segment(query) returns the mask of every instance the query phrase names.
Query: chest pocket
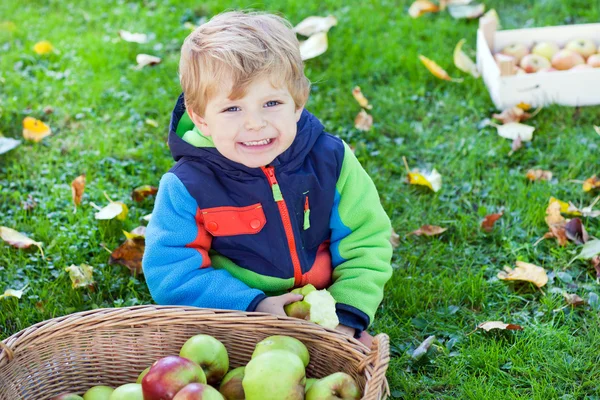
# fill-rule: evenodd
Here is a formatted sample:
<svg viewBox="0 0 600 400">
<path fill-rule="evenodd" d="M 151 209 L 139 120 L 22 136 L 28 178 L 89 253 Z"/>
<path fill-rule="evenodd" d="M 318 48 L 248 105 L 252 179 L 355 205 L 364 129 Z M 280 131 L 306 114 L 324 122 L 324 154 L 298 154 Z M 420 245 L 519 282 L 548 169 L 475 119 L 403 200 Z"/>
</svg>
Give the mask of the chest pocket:
<svg viewBox="0 0 600 400">
<path fill-rule="evenodd" d="M 213 236 L 217 237 L 222 236 L 229 236 L 253 234 L 257 234 L 262 230 L 266 223 L 266 218 L 261 204 L 257 203 L 246 207 L 235 207 L 231 206 L 210 208 L 202 210 L 202 216 L 204 220 L 205 229 Z"/>
<path fill-rule="evenodd" d="M 328 217 L 324 218 L 320 211 L 323 210 L 320 208 L 319 199 L 315 196 L 309 196 L 309 193 L 302 193 L 300 197 L 301 201 L 297 206 L 297 221 L 301 232 L 303 247 L 306 248 L 311 249 L 319 247 L 324 241 L 328 239 L 329 230 L 328 227 Z"/>
</svg>

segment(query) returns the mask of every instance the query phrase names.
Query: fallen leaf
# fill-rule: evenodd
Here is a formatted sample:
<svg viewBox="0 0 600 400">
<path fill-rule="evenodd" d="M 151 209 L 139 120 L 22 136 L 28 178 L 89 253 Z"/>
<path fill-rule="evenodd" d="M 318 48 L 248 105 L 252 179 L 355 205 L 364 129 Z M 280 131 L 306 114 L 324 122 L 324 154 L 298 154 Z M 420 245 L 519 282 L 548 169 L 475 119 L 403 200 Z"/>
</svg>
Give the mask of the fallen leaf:
<svg viewBox="0 0 600 400">
<path fill-rule="evenodd" d="M 130 232 L 124 231 L 123 232 L 127 239 L 145 238 L 146 227 L 144 226 L 139 226 Z"/>
<path fill-rule="evenodd" d="M 600 239 L 593 239 L 595 240 L 590 240 L 586 243 L 584 245 L 579 255 L 574 258 L 576 259 L 584 259 L 588 260 L 600 255 Z"/>
<path fill-rule="evenodd" d="M 53 45 L 48 41 L 40 41 L 35 44 L 33 48 L 34 52 L 38 54 L 39 55 L 44 55 L 52 52 L 54 49 Z"/>
<path fill-rule="evenodd" d="M 525 111 L 527 111 L 531 109 L 532 107 L 530 104 L 521 102 L 517 104 L 516 107 L 518 107 Z"/>
<path fill-rule="evenodd" d="M 528 142 L 532 140 L 533 134 L 535 128 L 524 124 L 514 122 L 510 123 L 501 125 L 496 125 L 499 136 L 509 139 L 514 140 L 519 137 L 524 142 Z"/>
<path fill-rule="evenodd" d="M 34 241 L 26 236 L 15 230 L 4 226 L 0 226 L 0 237 L 6 242 L 14 247 L 19 248 L 29 248 L 32 244 L 38 247 L 44 259 L 44 254 L 42 248 L 42 243 Z"/>
<path fill-rule="evenodd" d="M 533 182 L 534 181 L 542 180 L 549 181 L 551 180 L 553 175 L 552 172 L 544 170 L 538 169 L 529 169 L 526 175 L 526 178 Z"/>
<path fill-rule="evenodd" d="M 36 201 L 35 201 L 31 195 L 32 194 L 28 194 L 28 196 L 27 200 L 23 201 L 21 201 L 21 206 L 23 210 L 29 211 L 34 209 L 37 205 Z"/>
<path fill-rule="evenodd" d="M 595 132 L 599 135 L 600 135 L 600 126 L 595 126 L 594 124 L 593 128 L 594 127 Z"/>
<path fill-rule="evenodd" d="M 134 201 L 139 202 L 143 201 L 146 198 L 151 195 L 155 195 L 157 193 L 158 189 L 158 188 L 148 185 L 143 185 L 133 190 L 131 196 Z"/>
<path fill-rule="evenodd" d="M 449 228 L 442 228 L 438 226 L 428 225 L 424 225 L 418 229 L 409 233 L 409 235 L 413 234 L 419 236 L 421 235 L 432 236 L 438 235 L 446 231 Z"/>
<path fill-rule="evenodd" d="M 373 121 L 373 117 L 366 112 L 366 111 L 361 109 L 361 110 L 357 115 L 355 118 L 355 128 L 362 131 L 369 131 L 372 127 Z"/>
<path fill-rule="evenodd" d="M 600 278 L 600 256 L 595 256 L 591 258 L 590 261 L 596 272 L 597 278 Z"/>
<path fill-rule="evenodd" d="M 499 114 L 494 113 L 492 116 L 493 118 L 498 120 L 505 124 L 513 122 L 519 122 L 524 121 L 530 118 L 533 114 L 528 113 L 519 107 L 515 106 L 516 107 L 509 108 L 504 110 Z"/>
<path fill-rule="evenodd" d="M 482 323 L 477 326 L 478 329 L 482 329 L 488 332 L 493 329 L 508 330 L 523 330 L 523 329 L 520 325 L 512 324 L 507 324 L 501 321 L 488 321 Z"/>
<path fill-rule="evenodd" d="M 312 16 L 306 18 L 293 28 L 294 32 L 307 37 L 311 36 L 316 33 L 323 32 L 328 32 L 332 26 L 336 26 L 338 22 L 336 16 L 330 15 L 326 17 Z"/>
<path fill-rule="evenodd" d="M 490 233 L 493 229 L 495 222 L 504 214 L 502 213 L 495 213 L 497 214 L 492 214 L 485 216 L 485 217 L 481 224 L 481 228 L 485 231 Z"/>
<path fill-rule="evenodd" d="M 563 291 L 563 295 L 568 305 L 576 306 L 585 304 L 586 302 L 581 297 L 576 294 L 571 294 L 564 292 Z"/>
<path fill-rule="evenodd" d="M 567 244 L 568 240 L 566 232 L 566 221 L 564 217 L 563 218 L 560 211 L 562 206 L 557 202 L 553 202 L 546 208 L 546 215 L 545 220 L 551 231 L 544 235 L 544 238 L 550 238 L 554 237 L 557 241 L 560 246 L 564 246 Z"/>
<path fill-rule="evenodd" d="M 302 60 L 306 60 L 314 58 L 326 52 L 328 47 L 327 32 L 320 32 L 310 36 L 306 41 L 300 42 L 300 47 L 299 45 Z"/>
<path fill-rule="evenodd" d="M 78 204 L 80 206 L 82 196 L 85 190 L 86 176 L 84 173 L 76 178 L 71 182 L 72 196 L 73 201 L 74 205 L 74 213 L 76 212 Z"/>
<path fill-rule="evenodd" d="M 69 273 L 69 276 L 72 282 L 72 288 L 84 287 L 88 287 L 94 285 L 93 276 L 93 270 L 94 268 L 86 264 L 81 264 L 80 266 L 72 265 L 64 269 Z"/>
<path fill-rule="evenodd" d="M 158 64 L 161 62 L 161 58 L 154 56 L 146 54 L 138 54 L 136 57 L 137 66 L 133 69 L 139 70 L 146 66 L 153 66 Z"/>
<path fill-rule="evenodd" d="M 418 360 L 424 356 L 430 348 L 431 344 L 435 341 L 436 337 L 434 336 L 430 336 L 424 340 L 414 351 L 412 354 L 412 359 L 414 360 Z"/>
<path fill-rule="evenodd" d="M 25 140 L 31 140 L 35 142 L 40 142 L 44 138 L 52 134 L 50 127 L 43 122 L 32 117 L 25 117 L 23 121 L 23 136 Z"/>
<path fill-rule="evenodd" d="M 142 266 L 142 262 L 145 246 L 145 238 L 137 234 L 124 232 L 127 238 L 125 242 L 110 254 L 108 265 L 119 264 L 127 267 L 131 271 L 132 275 L 136 275 L 139 273 L 143 273 Z"/>
<path fill-rule="evenodd" d="M 0 136 L 0 154 L 3 154 L 17 147 L 21 144 L 21 141 L 12 138 L 8 138 Z"/>
<path fill-rule="evenodd" d="M 503 271 L 498 272 L 497 277 L 501 280 L 528 281 L 532 283 L 539 288 L 543 287 L 548 281 L 548 277 L 545 270 L 541 267 L 528 263 L 520 261 L 516 261 L 516 267 L 514 270 L 507 266 L 505 266 Z"/>
<path fill-rule="evenodd" d="M 150 126 L 155 127 L 155 128 L 159 126 L 157 121 L 152 119 L 147 118 L 146 120 L 145 118 L 145 123 Z"/>
<path fill-rule="evenodd" d="M 419 58 L 421 61 L 430 72 L 432 74 L 439 79 L 456 82 L 462 82 L 462 79 L 455 78 L 451 78 L 445 70 L 440 67 L 437 63 L 430 59 L 422 55 L 419 55 Z"/>
<path fill-rule="evenodd" d="M 579 218 L 573 218 L 566 223 L 565 229 L 567 238 L 573 242 L 579 245 L 584 244 L 589 240 L 589 236 L 584 226 Z"/>
<path fill-rule="evenodd" d="M 473 77 L 478 78 L 480 75 L 478 71 L 477 66 L 462 50 L 462 47 L 466 41 L 466 39 L 461 39 L 457 44 L 454 50 L 453 59 L 454 57 L 454 63 L 456 67 L 464 72 L 471 74 Z"/>
<path fill-rule="evenodd" d="M 558 199 L 551 197 L 549 201 L 549 205 L 555 202 L 559 204 L 560 208 L 560 212 L 563 213 L 575 216 L 580 216 L 583 214 L 571 203 L 567 203 Z"/>
<path fill-rule="evenodd" d="M 132 33 L 128 31 L 123 30 L 119 30 L 118 33 L 119 35 L 124 41 L 137 43 L 142 44 L 147 43 L 148 41 L 148 37 L 146 34 L 142 33 Z"/>
<path fill-rule="evenodd" d="M 485 11 L 485 4 L 476 4 L 472 5 L 468 4 L 466 5 L 456 5 L 448 6 L 448 11 L 454 19 L 472 19 L 480 17 Z"/>
<path fill-rule="evenodd" d="M 594 189 L 599 189 L 600 187 L 600 179 L 595 175 L 593 175 L 593 176 L 585 180 L 583 184 L 583 190 L 584 192 L 588 192 Z"/>
<path fill-rule="evenodd" d="M 393 248 L 397 248 L 399 246 L 400 242 L 400 237 L 395 231 L 392 227 L 391 230 L 390 243 L 391 243 Z"/>
<path fill-rule="evenodd" d="M 519 150 L 523 146 L 521 137 L 519 135 L 517 138 L 512 141 L 511 148 L 511 152 L 509 152 L 509 156 L 513 154 L 515 152 Z"/>
<path fill-rule="evenodd" d="M 361 107 L 365 108 L 366 109 L 372 109 L 372 105 L 370 105 L 367 99 L 366 99 L 361 91 L 361 87 L 357 86 L 353 88 L 352 93 L 354 97 Z"/>
<path fill-rule="evenodd" d="M 90 201 L 90 205 L 98 210 L 99 212 L 95 214 L 95 219 L 104 220 L 108 220 L 116 218 L 122 221 L 126 219 L 128 212 L 128 207 L 124 203 L 120 202 L 115 202 L 110 199 L 106 193 L 104 193 L 105 197 L 109 200 L 109 204 L 103 208 L 101 208 L 94 203 Z"/>
<path fill-rule="evenodd" d="M 600 200 L 600 196 L 598 196 L 588 207 L 584 207 L 580 210 L 576 209 L 574 205 L 570 204 L 570 208 L 575 208 L 582 216 L 592 218 L 600 217 L 600 210 L 594 211 L 592 210 L 595 204 Z"/>
<path fill-rule="evenodd" d="M 1 296 L 0 294 L 0 299 L 7 297 L 15 297 L 18 299 L 20 299 L 21 298 L 24 291 L 26 290 L 27 286 L 26 284 L 21 290 L 10 289 L 10 288 L 5 290 L 5 291 Z"/>
<path fill-rule="evenodd" d="M 144 218 L 144 220 L 149 222 L 150 221 L 152 217 L 152 213 L 151 213 L 147 215 L 142 217 L 143 220 Z"/>
<path fill-rule="evenodd" d="M 409 15 L 413 18 L 417 18 L 426 13 L 434 13 L 440 11 L 440 7 L 430 1 L 426 0 L 417 0 L 411 4 L 408 11 Z"/>
</svg>

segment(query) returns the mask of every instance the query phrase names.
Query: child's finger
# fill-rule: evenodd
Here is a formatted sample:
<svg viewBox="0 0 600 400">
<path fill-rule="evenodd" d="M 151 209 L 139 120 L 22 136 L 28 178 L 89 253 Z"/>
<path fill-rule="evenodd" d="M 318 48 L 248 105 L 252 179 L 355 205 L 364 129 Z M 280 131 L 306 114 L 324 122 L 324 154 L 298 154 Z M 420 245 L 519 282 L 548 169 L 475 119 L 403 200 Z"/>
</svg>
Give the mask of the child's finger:
<svg viewBox="0 0 600 400">
<path fill-rule="evenodd" d="M 282 296 L 282 297 L 284 301 L 284 305 L 286 305 L 297 301 L 301 301 L 303 299 L 303 295 L 297 294 L 289 293 Z"/>
</svg>

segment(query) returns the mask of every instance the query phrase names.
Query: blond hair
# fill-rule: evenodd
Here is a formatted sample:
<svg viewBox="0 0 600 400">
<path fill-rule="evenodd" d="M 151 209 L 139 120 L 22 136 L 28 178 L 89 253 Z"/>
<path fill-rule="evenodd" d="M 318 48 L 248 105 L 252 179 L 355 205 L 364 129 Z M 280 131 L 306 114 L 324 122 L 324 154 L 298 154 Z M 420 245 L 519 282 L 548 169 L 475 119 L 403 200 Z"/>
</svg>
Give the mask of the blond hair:
<svg viewBox="0 0 600 400">
<path fill-rule="evenodd" d="M 275 87 L 286 85 L 298 109 L 306 104 L 311 84 L 304 74 L 304 68 L 299 49 L 299 43 L 290 23 L 283 18 L 275 15 L 258 12 L 246 12 L 232 11 L 214 16 L 211 20 L 195 29 L 185 40 L 182 47 L 179 70 L 181 84 L 184 94 L 186 107 L 203 116 L 209 99 L 216 93 L 227 78 L 233 82 L 229 98 L 233 100 L 243 97 L 250 83 L 257 78 L 268 77 Z"/>
</svg>

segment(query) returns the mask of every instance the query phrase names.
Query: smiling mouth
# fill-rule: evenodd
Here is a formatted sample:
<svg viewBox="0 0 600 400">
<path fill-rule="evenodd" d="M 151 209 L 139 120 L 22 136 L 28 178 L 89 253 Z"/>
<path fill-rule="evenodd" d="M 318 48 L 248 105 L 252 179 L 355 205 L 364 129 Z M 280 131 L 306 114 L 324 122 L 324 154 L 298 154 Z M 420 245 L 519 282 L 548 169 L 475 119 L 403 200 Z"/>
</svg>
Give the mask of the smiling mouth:
<svg viewBox="0 0 600 400">
<path fill-rule="evenodd" d="M 269 139 L 266 139 L 255 141 L 241 142 L 239 143 L 247 147 L 262 146 L 268 145 L 273 142 L 273 138 L 267 138 Z"/>
</svg>

